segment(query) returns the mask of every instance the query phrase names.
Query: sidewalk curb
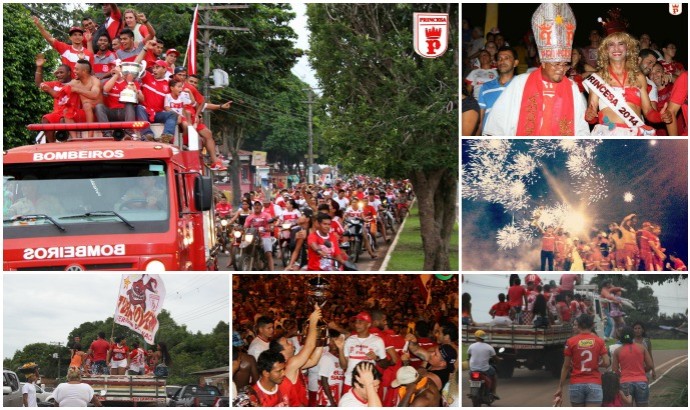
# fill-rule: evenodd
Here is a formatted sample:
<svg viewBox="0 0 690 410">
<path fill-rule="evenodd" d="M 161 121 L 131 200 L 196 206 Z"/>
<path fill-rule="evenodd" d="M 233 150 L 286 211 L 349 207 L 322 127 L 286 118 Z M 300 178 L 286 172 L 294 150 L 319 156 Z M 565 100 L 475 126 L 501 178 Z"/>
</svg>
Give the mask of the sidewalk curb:
<svg viewBox="0 0 690 410">
<path fill-rule="evenodd" d="M 401 233 L 409 217 L 410 213 L 409 212 L 402 224 L 400 225 L 395 238 L 390 246 L 381 266 L 378 271 L 386 271 L 389 261 L 398 241 L 400 233 Z M 414 205 L 416 201 L 416 195 L 411 203 L 410 202 L 409 209 L 411 210 Z"/>
</svg>

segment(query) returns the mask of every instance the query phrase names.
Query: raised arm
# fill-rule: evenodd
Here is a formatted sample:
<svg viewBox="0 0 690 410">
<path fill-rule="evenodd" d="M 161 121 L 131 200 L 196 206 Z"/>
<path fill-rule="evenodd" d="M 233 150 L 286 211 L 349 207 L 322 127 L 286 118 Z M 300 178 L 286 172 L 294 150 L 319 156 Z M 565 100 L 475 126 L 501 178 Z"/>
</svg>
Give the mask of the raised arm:
<svg viewBox="0 0 690 410">
<path fill-rule="evenodd" d="M 56 40 L 55 38 L 50 35 L 42 24 L 40 20 L 37 16 L 32 16 L 32 20 L 39 30 L 40 33 L 47 42 L 52 46 L 53 46 Z"/>
<path fill-rule="evenodd" d="M 315 304 L 314 306 L 314 310 L 309 318 L 309 328 L 306 340 L 304 346 L 297 355 L 290 359 L 286 368 L 286 375 L 290 380 L 294 381 L 301 368 L 304 367 L 316 347 L 317 327 L 318 321 L 321 317 L 321 310 L 319 306 Z"/>
</svg>

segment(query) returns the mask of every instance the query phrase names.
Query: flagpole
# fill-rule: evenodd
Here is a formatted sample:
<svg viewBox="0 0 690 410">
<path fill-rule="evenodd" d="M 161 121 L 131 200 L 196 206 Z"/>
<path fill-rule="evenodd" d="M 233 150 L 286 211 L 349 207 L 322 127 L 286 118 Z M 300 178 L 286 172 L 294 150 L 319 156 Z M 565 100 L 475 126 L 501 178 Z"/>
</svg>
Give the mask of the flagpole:
<svg viewBox="0 0 690 410">
<path fill-rule="evenodd" d="M 194 37 L 195 29 L 195 20 L 198 19 L 198 9 L 199 5 L 197 4 L 194 11 L 190 30 L 190 34 L 188 40 L 187 46 L 184 57 L 182 66 L 186 68 L 187 59 L 189 55 L 190 48 L 192 47 L 192 42 Z"/>
</svg>

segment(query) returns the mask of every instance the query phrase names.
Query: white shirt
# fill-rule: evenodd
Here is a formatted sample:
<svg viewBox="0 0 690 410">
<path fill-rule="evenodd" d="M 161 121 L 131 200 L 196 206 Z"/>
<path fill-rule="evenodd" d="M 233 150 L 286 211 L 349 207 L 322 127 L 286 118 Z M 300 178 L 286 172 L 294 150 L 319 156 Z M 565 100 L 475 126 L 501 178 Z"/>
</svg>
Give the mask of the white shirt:
<svg viewBox="0 0 690 410">
<path fill-rule="evenodd" d="M 490 369 L 489 359 L 496 355 L 495 351 L 493 347 L 485 343 L 481 342 L 476 342 L 469 346 L 467 353 L 470 355 L 469 365 L 471 370 L 476 371 L 486 371 Z"/>
<path fill-rule="evenodd" d="M 262 340 L 258 335 L 252 341 L 248 349 L 248 354 L 252 355 L 258 362 L 258 358 L 261 353 L 269 349 L 270 342 L 266 342 Z"/>
<path fill-rule="evenodd" d="M 349 204 L 349 200 L 345 197 L 341 198 L 337 197 L 333 199 L 339 204 L 340 208 L 340 210 L 344 210 L 343 211 L 347 208 Z"/>
<path fill-rule="evenodd" d="M 27 400 L 28 406 L 26 407 L 38 407 L 36 397 L 36 389 L 34 384 L 32 383 L 28 383 L 28 382 L 23 385 L 22 386 L 22 397 L 24 394 L 28 394 L 28 396 Z"/>
<path fill-rule="evenodd" d="M 344 379 L 344 373 L 339 363 L 339 358 L 328 351 L 326 351 L 322 356 L 318 364 L 318 377 L 319 381 L 323 377 L 328 378 L 328 383 L 331 387 L 331 391 L 336 388 L 337 394 L 333 394 L 336 401 L 342 391 L 342 383 Z M 318 389 L 320 391 L 324 388 L 319 384 Z"/>
<path fill-rule="evenodd" d="M 54 391 L 53 393 L 55 401 L 59 403 L 60 407 L 87 407 L 87 404 L 93 399 L 94 391 L 90 385 L 83 383 L 77 384 L 61 383 Z"/>
<path fill-rule="evenodd" d="M 498 77 L 497 69 L 483 69 L 479 68 L 471 71 L 466 78 L 465 81 L 469 82 L 473 87 L 473 95 L 475 99 L 479 99 L 479 93 L 481 85 Z"/>
<path fill-rule="evenodd" d="M 368 407 L 368 403 L 362 401 L 354 394 L 354 390 L 351 390 L 344 394 L 338 403 L 338 407 Z"/>
<path fill-rule="evenodd" d="M 351 385 L 352 372 L 357 364 L 363 361 L 374 362 L 365 356 L 367 353 L 373 351 L 379 359 L 384 359 L 386 356 L 385 346 L 383 340 L 378 336 L 371 334 L 366 338 L 363 339 L 354 334 L 346 339 L 343 350 L 345 355 L 348 359 L 348 365 L 345 378 L 345 384 Z"/>
</svg>

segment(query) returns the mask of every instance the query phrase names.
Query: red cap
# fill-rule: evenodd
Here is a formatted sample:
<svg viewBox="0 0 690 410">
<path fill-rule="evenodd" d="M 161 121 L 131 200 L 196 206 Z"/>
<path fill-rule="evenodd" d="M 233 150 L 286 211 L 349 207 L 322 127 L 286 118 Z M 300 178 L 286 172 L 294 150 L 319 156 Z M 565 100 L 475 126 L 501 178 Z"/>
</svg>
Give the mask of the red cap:
<svg viewBox="0 0 690 410">
<path fill-rule="evenodd" d="M 172 48 L 166 51 L 166 55 L 171 54 L 177 54 L 175 55 L 180 56 L 180 54 L 176 49 Z"/>
<path fill-rule="evenodd" d="M 69 35 L 70 35 L 74 32 L 81 32 L 83 35 L 84 31 L 85 30 L 79 27 L 71 27 L 69 31 Z"/>
<path fill-rule="evenodd" d="M 372 322 L 372 320 L 370 314 L 366 312 L 361 312 L 355 316 L 354 317 L 355 320 L 361 320 L 367 322 L 371 324 Z"/>
<path fill-rule="evenodd" d="M 166 61 L 162 60 L 155 60 L 157 61 L 153 64 L 156 65 L 163 67 L 167 69 L 168 67 L 168 65 Z"/>
</svg>

